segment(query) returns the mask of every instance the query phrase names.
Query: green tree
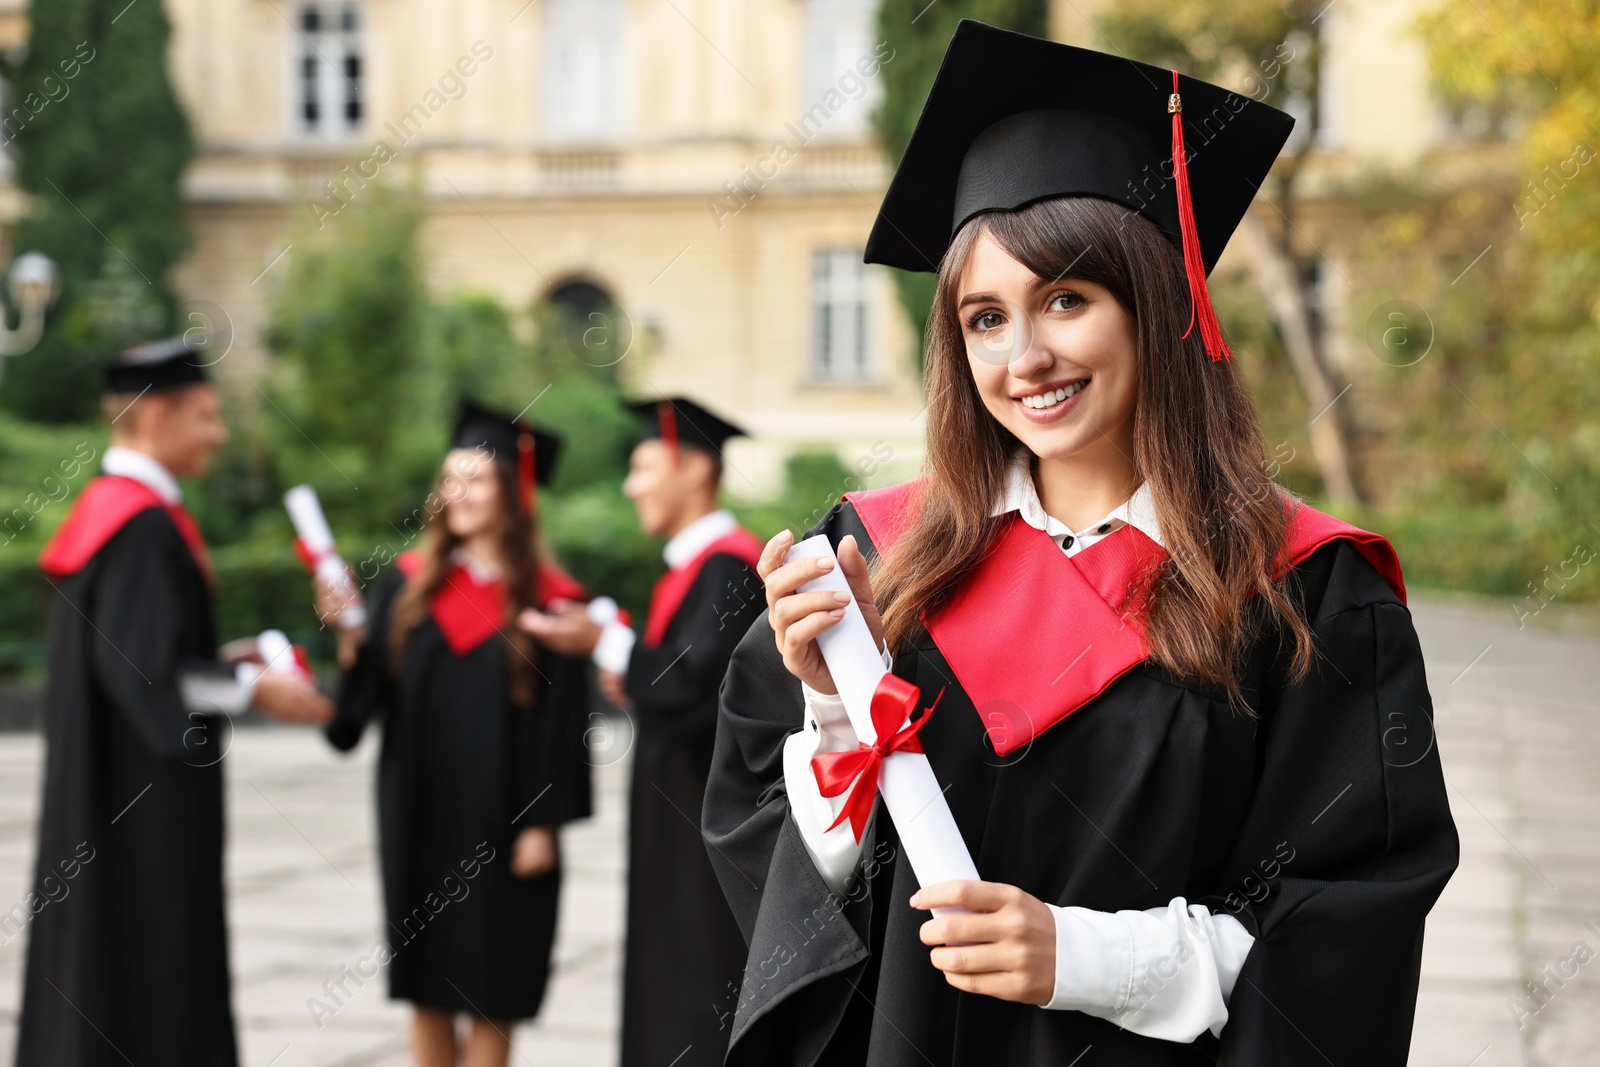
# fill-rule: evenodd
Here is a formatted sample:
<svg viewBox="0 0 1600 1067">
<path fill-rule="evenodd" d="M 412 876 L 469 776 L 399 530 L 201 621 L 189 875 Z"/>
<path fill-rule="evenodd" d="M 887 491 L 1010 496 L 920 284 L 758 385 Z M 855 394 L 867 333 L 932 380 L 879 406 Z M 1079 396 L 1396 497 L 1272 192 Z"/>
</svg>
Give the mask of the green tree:
<svg viewBox="0 0 1600 1067">
<path fill-rule="evenodd" d="M 1496 504 L 1514 523 L 1512 534 L 1529 549 L 1512 591 L 1548 599 L 1596 595 L 1600 588 L 1593 564 L 1573 573 L 1572 559 L 1587 563 L 1600 545 L 1600 320 L 1600 86 L 1600 27 L 1594 3 L 1577 0 L 1530 4 L 1508 0 L 1443 0 L 1418 23 L 1429 53 L 1435 89 L 1489 138 L 1511 129 L 1512 180 L 1489 189 L 1481 212 L 1494 220 L 1477 242 L 1462 249 L 1456 279 L 1448 285 L 1452 328 L 1461 340 L 1444 406 L 1470 431 L 1456 453 L 1479 498 Z"/>
<path fill-rule="evenodd" d="M 1328 357 L 1330 332 L 1317 317 L 1316 277 L 1329 266 L 1297 227 L 1303 205 L 1299 177 L 1314 148 L 1313 134 L 1320 126 L 1322 62 L 1321 20 L 1326 0 L 1201 0 L 1179 5 L 1153 0 L 1124 0 L 1095 21 L 1114 51 L 1220 84 L 1248 97 L 1301 112 L 1303 117 L 1262 197 L 1270 207 L 1255 209 L 1242 223 L 1237 237 L 1247 247 L 1255 283 L 1275 326 L 1309 412 L 1316 414 L 1307 431 L 1325 495 L 1337 505 L 1360 503 L 1350 417 L 1355 399 L 1342 396 Z M 1205 148 L 1203 142 L 1188 146 L 1196 156 Z"/>
<path fill-rule="evenodd" d="M 431 421 L 416 428 L 409 418 L 416 409 L 407 383 L 418 361 L 419 336 L 428 301 L 415 240 L 422 212 L 416 192 L 376 183 L 369 185 L 333 225 L 319 232 L 305 222 L 292 240 L 288 269 L 271 297 L 265 341 L 278 360 L 261 415 L 264 435 L 274 444 L 274 457 L 283 485 L 304 481 L 316 486 L 331 516 L 339 515 L 356 528 L 368 528 L 376 516 L 389 517 L 408 509 L 405 501 L 423 496 L 448 428 Z M 428 456 L 426 472 L 401 461 L 401 444 L 419 446 L 404 453 L 416 463 Z"/>
<path fill-rule="evenodd" d="M 873 116 L 873 127 L 889 161 L 896 164 L 904 153 L 945 51 L 960 19 L 969 18 L 1042 37 L 1047 35 L 1049 8 L 1048 0 L 947 0 L 935 4 L 922 0 L 882 0 L 878 15 L 878 37 L 894 48 L 894 60 L 882 66 L 880 76 L 885 91 Z M 892 270 L 897 292 L 914 330 L 916 363 L 920 368 L 923 348 L 922 333 L 933 298 L 935 278 L 934 274 Z"/>
<path fill-rule="evenodd" d="M 11 108 L 0 120 L 0 131 L 16 156 L 18 185 L 33 198 L 29 212 L 18 224 L 14 248 L 42 251 L 60 264 L 64 289 L 38 347 L 9 365 L 0 400 L 10 409 L 44 421 L 62 421 L 87 415 L 95 409 L 98 391 L 84 383 L 113 350 L 160 334 L 173 326 L 175 303 L 166 281 L 168 271 L 188 247 L 189 235 L 181 209 L 180 178 L 194 150 L 190 127 L 169 80 L 166 60 L 171 30 L 161 3 L 126 4 L 125 0 L 37 0 L 29 6 L 30 40 L 25 59 L 6 70 Z"/>
</svg>

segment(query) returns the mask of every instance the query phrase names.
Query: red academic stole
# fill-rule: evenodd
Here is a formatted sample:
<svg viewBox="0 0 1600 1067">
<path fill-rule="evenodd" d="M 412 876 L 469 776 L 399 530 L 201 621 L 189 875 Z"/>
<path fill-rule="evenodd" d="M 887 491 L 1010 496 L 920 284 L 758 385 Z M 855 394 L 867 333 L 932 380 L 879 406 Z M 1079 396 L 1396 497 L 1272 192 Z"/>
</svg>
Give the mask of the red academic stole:
<svg viewBox="0 0 1600 1067">
<path fill-rule="evenodd" d="M 499 632 L 506 623 L 508 607 L 502 582 L 497 578 L 479 582 L 465 566 L 451 562 L 441 584 L 430 602 L 430 614 L 455 656 L 465 655 Z M 540 566 L 534 602 L 542 607 L 557 599 L 579 600 L 588 597 L 584 587 L 551 563 Z M 421 569 L 421 555 L 414 551 L 399 554 L 397 562 L 402 573 L 410 579 Z"/>
<path fill-rule="evenodd" d="M 707 560 L 717 554 L 727 554 L 742 560 L 754 569 L 760 557 L 763 546 L 748 530 L 738 528 L 713 542 L 684 566 L 667 570 L 654 586 L 643 642 L 646 648 L 657 648 L 697 576 Z"/>
<path fill-rule="evenodd" d="M 40 567 L 52 581 L 58 581 L 82 570 L 102 547 L 134 517 L 152 508 L 164 509 L 178 530 L 207 581 L 213 578 L 212 566 L 199 529 L 190 513 L 179 504 L 169 504 L 152 488 L 137 479 L 114 475 L 101 475 L 91 480 L 84 488 L 67 517 L 48 542 L 38 559 Z"/>
<path fill-rule="evenodd" d="M 1014 513 L 983 560 L 935 617 L 926 621 L 927 629 L 977 709 L 997 754 L 1006 755 L 1021 748 L 1102 693 L 1113 681 L 1149 657 L 1139 625 L 1123 618 L 1122 610 L 1137 578 L 1167 553 L 1135 526 L 1125 526 L 1072 557 Z M 1405 592 L 1398 558 L 1387 540 L 1296 501 L 1285 501 L 1290 510 L 1287 543 L 1273 577 L 1279 577 L 1330 540 L 1349 538 L 1405 601 Z M 911 525 L 915 482 L 884 489 L 846 494 L 881 555 Z"/>
</svg>

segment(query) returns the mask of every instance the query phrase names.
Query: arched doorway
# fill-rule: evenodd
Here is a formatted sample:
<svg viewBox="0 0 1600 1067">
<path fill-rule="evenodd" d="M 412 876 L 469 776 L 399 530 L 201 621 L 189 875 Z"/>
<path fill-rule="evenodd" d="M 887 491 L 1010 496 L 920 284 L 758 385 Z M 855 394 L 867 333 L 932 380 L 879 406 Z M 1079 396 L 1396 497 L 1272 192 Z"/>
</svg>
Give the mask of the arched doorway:
<svg viewBox="0 0 1600 1067">
<path fill-rule="evenodd" d="M 589 278 L 575 276 L 560 281 L 549 290 L 544 299 L 545 305 L 552 310 L 564 337 L 566 350 L 591 367 L 608 369 L 614 374 L 615 368 L 632 350 L 634 339 L 634 326 L 629 316 L 620 307 L 607 289 Z"/>
<path fill-rule="evenodd" d="M 606 289 L 592 281 L 582 278 L 572 278 L 558 284 L 547 294 L 546 301 L 552 305 L 562 308 L 579 319 L 586 319 L 593 313 L 606 311 L 615 307 L 615 301 Z"/>
</svg>

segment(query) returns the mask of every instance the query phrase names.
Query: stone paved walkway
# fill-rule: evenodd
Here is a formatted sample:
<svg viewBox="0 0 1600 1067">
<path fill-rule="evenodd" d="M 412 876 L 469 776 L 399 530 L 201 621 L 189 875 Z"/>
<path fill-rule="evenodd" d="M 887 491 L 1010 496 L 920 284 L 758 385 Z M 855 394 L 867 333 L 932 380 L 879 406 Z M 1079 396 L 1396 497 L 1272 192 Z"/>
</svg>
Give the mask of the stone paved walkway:
<svg viewBox="0 0 1600 1067">
<path fill-rule="evenodd" d="M 1440 747 L 1463 845 L 1463 865 L 1430 919 L 1412 1062 L 1420 1067 L 1565 1067 L 1600 1062 L 1600 708 L 1600 632 L 1592 613 L 1549 610 L 1520 632 L 1508 606 L 1435 595 L 1416 597 L 1413 607 L 1426 654 Z M 397 1067 L 406 1063 L 405 1010 L 384 1000 L 381 978 L 365 983 L 319 1028 L 306 1004 L 342 966 L 362 959 L 381 936 L 371 803 L 374 750 L 371 738 L 352 758 L 337 757 L 312 733 L 272 727 L 240 731 L 228 758 L 230 847 L 228 871 L 237 1011 L 244 1063 L 252 1067 Z M 566 836 L 568 871 L 557 951 L 558 973 L 539 1022 L 518 1029 L 515 1064 L 604 1066 L 615 1062 L 626 764 L 599 769 L 598 815 Z M 41 750 L 37 736 L 0 735 L 0 908 L 23 897 L 31 868 Z M 0 1067 L 11 1065 L 24 939 L 0 943 Z M 1544 982 L 1540 1000 L 1528 994 L 1524 981 Z"/>
</svg>

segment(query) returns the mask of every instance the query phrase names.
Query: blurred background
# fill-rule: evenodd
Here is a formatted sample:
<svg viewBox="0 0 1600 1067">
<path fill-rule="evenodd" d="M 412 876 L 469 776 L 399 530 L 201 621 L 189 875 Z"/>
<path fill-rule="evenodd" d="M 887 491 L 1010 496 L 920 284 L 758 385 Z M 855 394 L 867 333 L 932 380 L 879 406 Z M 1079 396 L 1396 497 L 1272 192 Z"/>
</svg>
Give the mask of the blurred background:
<svg viewBox="0 0 1600 1067">
<path fill-rule="evenodd" d="M 124 344 L 188 330 L 206 338 L 233 432 L 210 477 L 186 488 L 217 563 L 225 636 L 278 626 L 326 657 L 280 495 L 300 481 L 319 489 L 346 557 L 367 577 L 414 541 L 458 392 L 471 392 L 564 434 L 569 444 L 543 514 L 554 553 L 581 580 L 641 613 L 660 560 L 618 492 L 632 435 L 619 396 L 685 393 L 753 431 L 728 449 L 725 487 L 737 512 L 760 534 L 813 524 L 845 491 L 914 477 L 921 457 L 920 331 L 933 280 L 860 264 L 873 215 L 956 22 L 964 16 L 1183 70 L 1297 116 L 1289 147 L 1212 279 L 1214 294 L 1262 413 L 1276 479 L 1314 504 L 1390 537 L 1400 552 L 1436 680 L 1441 735 L 1469 854 L 1441 938 L 1432 924 L 1417 1063 L 1593 1063 L 1594 977 L 1570 962 L 1576 940 L 1600 948 L 1600 840 L 1589 817 L 1600 728 L 1593 723 L 1600 518 L 1600 10 L 1580 0 L 442 0 L 0 0 L 0 260 L 13 270 L 0 379 L 0 722 L 6 726 L 6 892 L 24 893 L 40 760 L 35 731 L 50 589 L 33 562 L 107 442 L 98 411 L 98 366 Z M 332 1039 L 300 1006 L 331 968 L 269 950 L 277 934 L 315 945 L 318 915 L 372 917 L 367 768 L 336 761 L 297 736 L 234 753 L 252 781 L 282 785 L 281 823 L 241 783 L 229 880 L 245 908 L 236 1000 L 250 1063 L 389 1063 L 391 1037 Z M 599 918 L 563 942 L 564 965 L 605 998 L 615 938 Z M 247 897 L 332 868 L 349 911 L 307 885 L 304 907 L 251 923 Z M 597 819 L 588 886 L 610 908 L 618 803 Z M 564 1032 L 559 1002 L 545 1014 L 585 1063 L 610 1047 L 603 1003 Z M 13 1025 L 21 938 L 0 942 L 0 1027 Z M 362 1025 L 381 1036 L 395 1019 L 370 989 Z M 39 252 L 56 265 L 52 295 L 35 282 Z M 247 824 L 284 840 L 253 853 Z"/>
</svg>

